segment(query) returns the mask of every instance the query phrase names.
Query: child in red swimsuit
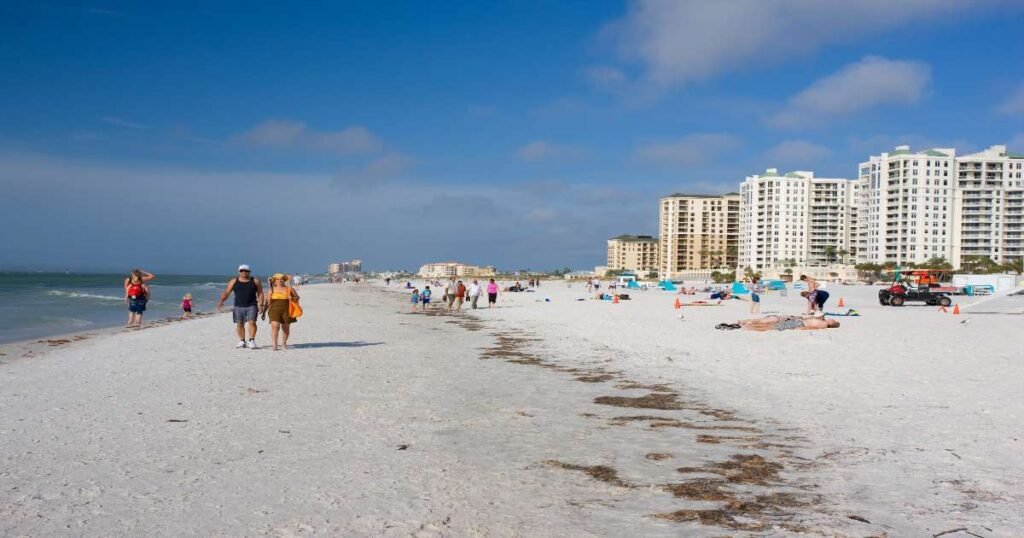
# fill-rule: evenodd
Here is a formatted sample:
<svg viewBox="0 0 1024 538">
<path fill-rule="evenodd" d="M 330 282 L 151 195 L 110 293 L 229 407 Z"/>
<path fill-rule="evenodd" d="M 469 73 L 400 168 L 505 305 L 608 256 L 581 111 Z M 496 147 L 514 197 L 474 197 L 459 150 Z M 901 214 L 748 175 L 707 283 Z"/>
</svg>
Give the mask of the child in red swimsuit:
<svg viewBox="0 0 1024 538">
<path fill-rule="evenodd" d="M 192 314 L 192 297 L 190 293 L 186 293 L 183 297 L 181 305 L 182 311 L 183 313 L 180 319 L 190 318 Z"/>
</svg>

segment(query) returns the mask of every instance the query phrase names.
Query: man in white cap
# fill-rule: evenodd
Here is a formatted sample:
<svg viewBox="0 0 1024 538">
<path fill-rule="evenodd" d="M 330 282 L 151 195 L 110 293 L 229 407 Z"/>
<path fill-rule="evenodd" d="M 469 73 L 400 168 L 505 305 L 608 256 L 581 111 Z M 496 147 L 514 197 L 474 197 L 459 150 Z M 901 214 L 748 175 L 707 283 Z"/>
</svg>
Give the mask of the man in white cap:
<svg viewBox="0 0 1024 538">
<path fill-rule="evenodd" d="M 229 281 L 217 305 L 218 310 L 222 309 L 224 302 L 230 294 L 234 293 L 233 321 L 236 325 L 236 331 L 239 341 L 235 348 L 243 348 L 256 349 L 255 338 L 257 327 L 258 305 L 263 303 L 263 292 L 261 283 L 259 279 L 251 276 L 251 268 L 245 264 L 238 266 L 239 275 Z M 248 341 L 246 341 L 246 329 L 248 329 Z"/>
</svg>

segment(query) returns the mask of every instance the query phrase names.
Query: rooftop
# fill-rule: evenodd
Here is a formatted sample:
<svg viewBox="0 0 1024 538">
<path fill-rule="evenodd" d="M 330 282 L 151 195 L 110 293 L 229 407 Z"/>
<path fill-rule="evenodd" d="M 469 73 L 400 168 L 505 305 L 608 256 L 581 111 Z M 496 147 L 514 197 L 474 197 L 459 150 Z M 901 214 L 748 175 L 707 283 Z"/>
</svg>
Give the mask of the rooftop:
<svg viewBox="0 0 1024 538">
<path fill-rule="evenodd" d="M 624 241 L 656 241 L 659 239 L 650 235 L 621 235 L 609 239 L 609 241 L 613 240 Z"/>
<path fill-rule="evenodd" d="M 669 198 L 696 198 L 707 199 L 720 198 L 728 196 L 738 196 L 738 193 L 734 192 L 730 192 L 723 194 L 697 194 L 679 193 L 675 193 L 662 197 L 662 199 Z"/>
</svg>

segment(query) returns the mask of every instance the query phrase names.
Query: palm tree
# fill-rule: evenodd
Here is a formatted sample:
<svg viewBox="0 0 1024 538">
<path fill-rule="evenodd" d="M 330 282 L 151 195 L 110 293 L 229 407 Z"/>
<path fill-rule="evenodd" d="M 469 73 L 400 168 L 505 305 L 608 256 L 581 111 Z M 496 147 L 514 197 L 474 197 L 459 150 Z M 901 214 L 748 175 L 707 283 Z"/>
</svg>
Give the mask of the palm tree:
<svg viewBox="0 0 1024 538">
<path fill-rule="evenodd" d="M 834 259 L 837 251 L 835 246 L 831 245 L 824 246 L 824 254 L 826 258 L 827 263 L 831 263 Z"/>
<path fill-rule="evenodd" d="M 1014 272 L 1018 274 L 1024 274 L 1024 257 L 1007 260 L 1002 265 L 1003 270 L 1010 272 Z"/>
<path fill-rule="evenodd" d="M 842 259 L 844 264 L 848 263 L 848 259 L 847 258 L 851 253 L 850 251 L 844 248 L 841 248 L 837 250 L 837 252 L 838 256 Z"/>
</svg>

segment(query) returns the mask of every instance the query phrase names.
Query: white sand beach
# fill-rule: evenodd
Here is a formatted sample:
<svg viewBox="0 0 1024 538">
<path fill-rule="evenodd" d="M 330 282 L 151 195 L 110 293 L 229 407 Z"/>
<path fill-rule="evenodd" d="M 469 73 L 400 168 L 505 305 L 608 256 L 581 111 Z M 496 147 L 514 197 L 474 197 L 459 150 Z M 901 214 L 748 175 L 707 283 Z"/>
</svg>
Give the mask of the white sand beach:
<svg viewBox="0 0 1024 538">
<path fill-rule="evenodd" d="M 620 305 L 587 299 L 584 285 L 547 282 L 536 293 L 502 294 L 498 308 L 447 315 L 410 314 L 405 291 L 374 285 L 315 285 L 302 288 L 306 316 L 295 326 L 291 350 L 273 353 L 264 323 L 255 350 L 236 350 L 230 317 L 218 316 L 48 345 L 2 347 L 0 372 L 0 536 L 703 536 L 748 535 L 935 536 L 1019 536 L 1024 525 L 1024 463 L 1020 462 L 1024 376 L 1019 340 L 1024 299 L 999 299 L 952 316 L 928 307 L 878 307 L 873 286 L 832 289 L 832 312 L 839 297 L 862 314 L 829 331 L 751 333 L 714 330 L 715 323 L 748 318 L 746 302 L 673 310 L 674 293 L 638 291 Z M 769 294 L 761 310 L 798 313 L 803 299 Z"/>
</svg>

